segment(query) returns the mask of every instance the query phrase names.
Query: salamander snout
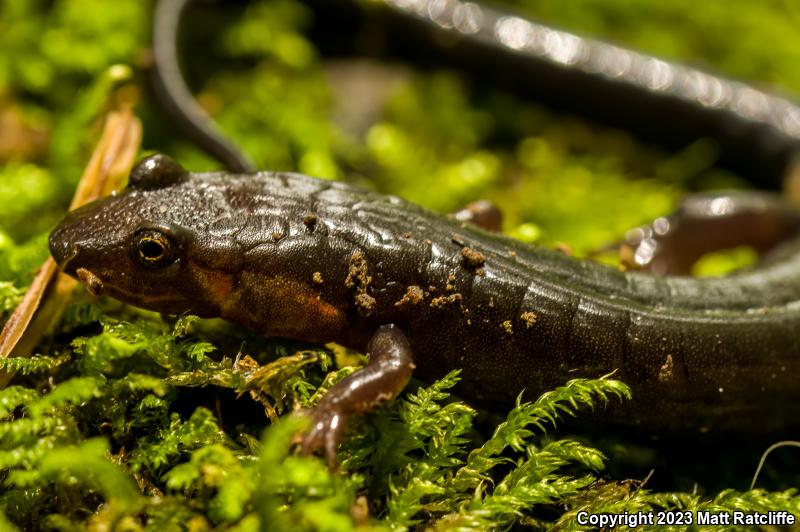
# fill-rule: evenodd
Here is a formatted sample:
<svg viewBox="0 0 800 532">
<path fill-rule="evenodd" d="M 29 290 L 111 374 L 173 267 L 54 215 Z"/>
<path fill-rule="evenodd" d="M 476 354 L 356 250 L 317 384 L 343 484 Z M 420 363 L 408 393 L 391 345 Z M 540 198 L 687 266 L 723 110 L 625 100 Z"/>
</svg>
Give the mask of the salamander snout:
<svg viewBox="0 0 800 532">
<path fill-rule="evenodd" d="M 94 266 L 86 263 L 93 254 L 92 252 L 106 246 L 109 240 L 116 238 L 113 224 L 103 225 L 106 221 L 99 218 L 98 213 L 108 201 L 104 199 L 73 211 L 66 216 L 51 233 L 49 237 L 49 249 L 59 268 L 69 275 L 76 276 L 77 269 L 81 267 L 90 267 Z"/>
<path fill-rule="evenodd" d="M 81 242 L 79 233 L 76 233 L 76 227 L 70 221 L 71 214 L 52 232 L 49 238 L 49 245 L 50 251 L 59 268 L 66 273 L 78 279 L 86 288 L 89 293 L 96 296 L 103 292 L 104 285 L 99 276 L 85 267 L 87 260 L 86 251 L 89 246 L 89 242 Z"/>
<path fill-rule="evenodd" d="M 92 243 L 81 230 L 81 226 L 73 221 L 74 217 L 71 212 L 49 235 L 49 245 L 50 253 L 60 269 L 73 277 L 77 276 L 77 270 L 83 266 L 87 255 L 92 247 Z"/>
<path fill-rule="evenodd" d="M 78 248 L 76 243 L 65 237 L 60 226 L 50 234 L 49 241 L 49 246 L 50 252 L 60 269 L 65 271 L 71 261 L 78 253 Z"/>
</svg>

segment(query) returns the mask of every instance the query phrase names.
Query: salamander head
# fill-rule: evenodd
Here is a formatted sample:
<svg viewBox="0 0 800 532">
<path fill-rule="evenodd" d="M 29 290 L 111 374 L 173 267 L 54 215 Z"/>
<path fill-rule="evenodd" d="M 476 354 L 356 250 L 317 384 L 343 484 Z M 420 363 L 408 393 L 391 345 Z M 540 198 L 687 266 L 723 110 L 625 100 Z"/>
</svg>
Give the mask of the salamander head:
<svg viewBox="0 0 800 532">
<path fill-rule="evenodd" d="M 213 307 L 208 300 L 193 294 L 186 284 L 197 276 L 190 275 L 195 268 L 189 254 L 198 233 L 199 211 L 209 212 L 206 205 L 198 205 L 198 194 L 186 186 L 188 172 L 164 155 L 156 155 L 145 159 L 134 168 L 127 188 L 119 194 L 99 199 L 68 214 L 49 236 L 50 253 L 64 272 L 79 279 L 91 294 L 103 293 L 138 306 L 167 313 L 179 313 L 190 311 L 202 314 L 213 314 Z"/>
</svg>

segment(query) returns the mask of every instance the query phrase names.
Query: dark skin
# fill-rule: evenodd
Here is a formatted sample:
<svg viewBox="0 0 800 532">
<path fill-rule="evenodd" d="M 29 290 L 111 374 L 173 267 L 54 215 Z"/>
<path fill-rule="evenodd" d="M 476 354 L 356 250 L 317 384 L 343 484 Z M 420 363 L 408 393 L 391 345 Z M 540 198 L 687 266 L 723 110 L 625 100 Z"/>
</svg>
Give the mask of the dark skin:
<svg viewBox="0 0 800 532">
<path fill-rule="evenodd" d="M 636 401 L 607 409 L 607 420 L 652 431 L 775 431 L 800 424 L 800 410 L 786 407 L 800 399 L 797 375 L 800 370 L 800 242 L 794 241 L 800 221 L 797 211 L 770 194 L 732 194 L 689 198 L 675 215 L 642 229 L 630 243 L 633 264 L 665 274 L 682 274 L 706 251 L 745 243 L 765 252 L 787 242 L 759 268 L 723 279 L 696 279 L 623 272 L 481 231 L 499 227 L 496 211 L 478 203 L 446 219 L 402 201 L 349 186 L 291 174 L 253 173 L 252 163 L 219 135 L 191 97 L 176 66 L 175 37 L 185 0 L 160 1 L 154 34 L 155 94 L 182 130 L 237 174 L 191 174 L 164 156 L 149 157 L 134 170 L 127 190 L 73 212 L 50 235 L 51 252 L 65 272 L 78 277 L 91 293 L 105 293 L 132 304 L 169 314 L 188 313 L 226 318 L 266 334 L 314 342 L 334 341 L 369 354 L 369 364 L 331 389 L 312 413 L 312 428 L 301 440 L 302 452 L 323 451 L 332 468 L 336 463 L 335 450 L 347 420 L 397 396 L 414 373 L 429 382 L 453 368 L 462 368 L 461 394 L 488 404 L 507 406 L 523 389 L 529 398 L 575 377 L 596 377 L 613 372 L 633 388 Z M 794 173 L 800 111 L 788 102 L 706 74 L 667 64 L 669 77 L 649 58 L 564 34 L 555 40 L 571 46 L 536 48 L 547 30 L 484 8 L 475 28 L 454 11 L 436 19 L 387 6 L 381 16 L 403 33 L 409 28 L 430 47 L 447 41 L 447 59 L 504 80 L 543 99 L 671 143 L 706 135 L 719 140 L 724 162 L 772 189 Z M 592 98 L 583 98 L 586 83 L 593 85 Z M 448 39 L 428 38 L 446 31 Z"/>
<path fill-rule="evenodd" d="M 315 423 L 301 445 L 305 451 L 322 448 L 332 466 L 342 426 L 352 417 L 396 396 L 414 373 L 428 382 L 455 368 L 463 369 L 460 393 L 488 404 L 509 405 L 523 388 L 529 398 L 575 377 L 598 377 L 612 372 L 632 387 L 636 401 L 607 410 L 609 420 L 652 430 L 774 430 L 800 422 L 799 409 L 782 407 L 800 399 L 796 376 L 800 370 L 800 307 L 800 253 L 786 253 L 761 269 L 724 278 L 659 277 L 640 272 L 626 272 L 521 243 L 424 210 L 395 197 L 387 197 L 349 185 L 292 174 L 190 174 L 165 156 L 155 155 L 135 167 L 127 190 L 74 211 L 50 234 L 51 253 L 65 272 L 81 279 L 94 294 L 102 292 L 135 305 L 168 314 L 187 312 L 234 321 L 268 335 L 314 342 L 333 341 L 371 355 L 369 364 L 337 385 L 311 413 Z"/>
</svg>

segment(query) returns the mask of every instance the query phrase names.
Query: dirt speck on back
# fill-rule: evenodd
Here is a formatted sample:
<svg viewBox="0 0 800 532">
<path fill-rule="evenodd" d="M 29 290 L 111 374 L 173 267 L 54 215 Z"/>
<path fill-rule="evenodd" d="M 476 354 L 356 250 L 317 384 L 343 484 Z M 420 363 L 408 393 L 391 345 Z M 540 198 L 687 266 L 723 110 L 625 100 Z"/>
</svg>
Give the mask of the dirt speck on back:
<svg viewBox="0 0 800 532">
<path fill-rule="evenodd" d="M 355 302 L 360 314 L 364 316 L 369 316 L 374 310 L 376 303 L 375 298 L 370 295 L 366 293 L 361 293 L 356 295 Z"/>
<path fill-rule="evenodd" d="M 423 301 L 424 296 L 424 292 L 422 288 L 416 285 L 411 285 L 407 287 L 406 292 L 401 299 L 396 302 L 394 306 L 399 307 L 409 305 L 416 305 Z"/>
<path fill-rule="evenodd" d="M 674 364 L 672 355 L 667 355 L 666 361 L 660 368 L 659 373 L 657 377 L 658 381 L 664 383 L 672 381 L 674 377 Z"/>
<path fill-rule="evenodd" d="M 506 333 L 510 335 L 513 334 L 513 329 L 512 322 L 509 320 L 504 320 L 501 325 L 506 332 Z"/>
<path fill-rule="evenodd" d="M 313 283 L 320 285 L 322 285 L 324 282 L 321 272 L 317 271 L 312 274 L 312 279 Z"/>
<path fill-rule="evenodd" d="M 473 271 L 477 270 L 483 267 L 486 260 L 485 255 L 468 247 L 464 247 L 461 251 L 462 261 L 466 268 Z"/>
<path fill-rule="evenodd" d="M 458 303 L 463 300 L 463 296 L 459 293 L 455 293 L 448 296 L 440 296 L 435 298 L 431 300 L 430 307 L 433 308 L 444 308 L 447 306 Z"/>
<path fill-rule="evenodd" d="M 355 304 L 357 308 L 362 315 L 367 316 L 373 312 L 376 302 L 375 298 L 366 293 L 373 278 L 369 274 L 369 267 L 364 253 L 360 251 L 355 251 L 351 257 L 348 270 L 348 274 L 344 282 L 346 287 L 355 289 L 356 293 L 355 300 Z"/>
<path fill-rule="evenodd" d="M 348 274 L 345 280 L 345 286 L 349 288 L 355 288 L 360 291 L 365 291 L 373 279 L 369 274 L 368 264 L 364 253 L 360 251 L 355 251 L 351 257 L 349 263 Z"/>
<path fill-rule="evenodd" d="M 537 320 L 538 316 L 534 312 L 530 311 L 526 311 L 521 314 L 520 319 L 526 324 L 526 328 L 530 328 L 534 326 Z"/>
<path fill-rule="evenodd" d="M 303 221 L 304 224 L 308 230 L 313 231 L 316 225 L 317 221 L 317 217 L 314 213 L 309 213 L 304 216 Z"/>
</svg>

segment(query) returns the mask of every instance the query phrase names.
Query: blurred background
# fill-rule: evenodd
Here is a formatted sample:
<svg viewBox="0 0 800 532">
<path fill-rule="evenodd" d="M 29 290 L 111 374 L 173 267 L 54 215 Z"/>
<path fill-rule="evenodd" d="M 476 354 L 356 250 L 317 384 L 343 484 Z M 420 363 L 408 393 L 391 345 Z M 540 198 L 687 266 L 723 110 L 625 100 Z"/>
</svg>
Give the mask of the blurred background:
<svg viewBox="0 0 800 532">
<path fill-rule="evenodd" d="M 566 242 L 578 255 L 616 240 L 628 229 L 667 213 L 686 190 L 748 186 L 739 176 L 717 167 L 714 143 L 705 138 L 673 150 L 642 142 L 629 134 L 561 112 L 493 86 L 492 80 L 445 68 L 417 69 L 413 63 L 368 59 L 359 50 L 326 58 L 330 44 L 314 41 L 324 24 L 305 3 L 295 0 L 262 0 L 223 2 L 196 1 L 181 39 L 182 60 L 188 81 L 201 104 L 261 169 L 297 171 L 325 178 L 349 180 L 380 191 L 393 193 L 440 212 L 450 212 L 475 199 L 487 197 L 500 205 L 506 216 L 504 231 L 518 239 L 550 246 Z M 117 98 L 133 99 L 144 126 L 143 153 L 165 152 L 193 171 L 220 167 L 180 137 L 152 101 L 147 86 L 152 1 L 133 0 L 0 0 L 0 304 L 6 318 L 47 253 L 46 235 L 63 214 L 100 130 L 102 112 Z M 539 21 L 788 94 L 800 94 L 800 3 L 793 0 L 719 0 L 704 2 L 693 0 L 509 0 L 506 5 Z M 749 260 L 746 254 L 701 266 L 706 274 Z M 380 42 L 368 25 L 359 29 L 371 43 Z"/>
</svg>

